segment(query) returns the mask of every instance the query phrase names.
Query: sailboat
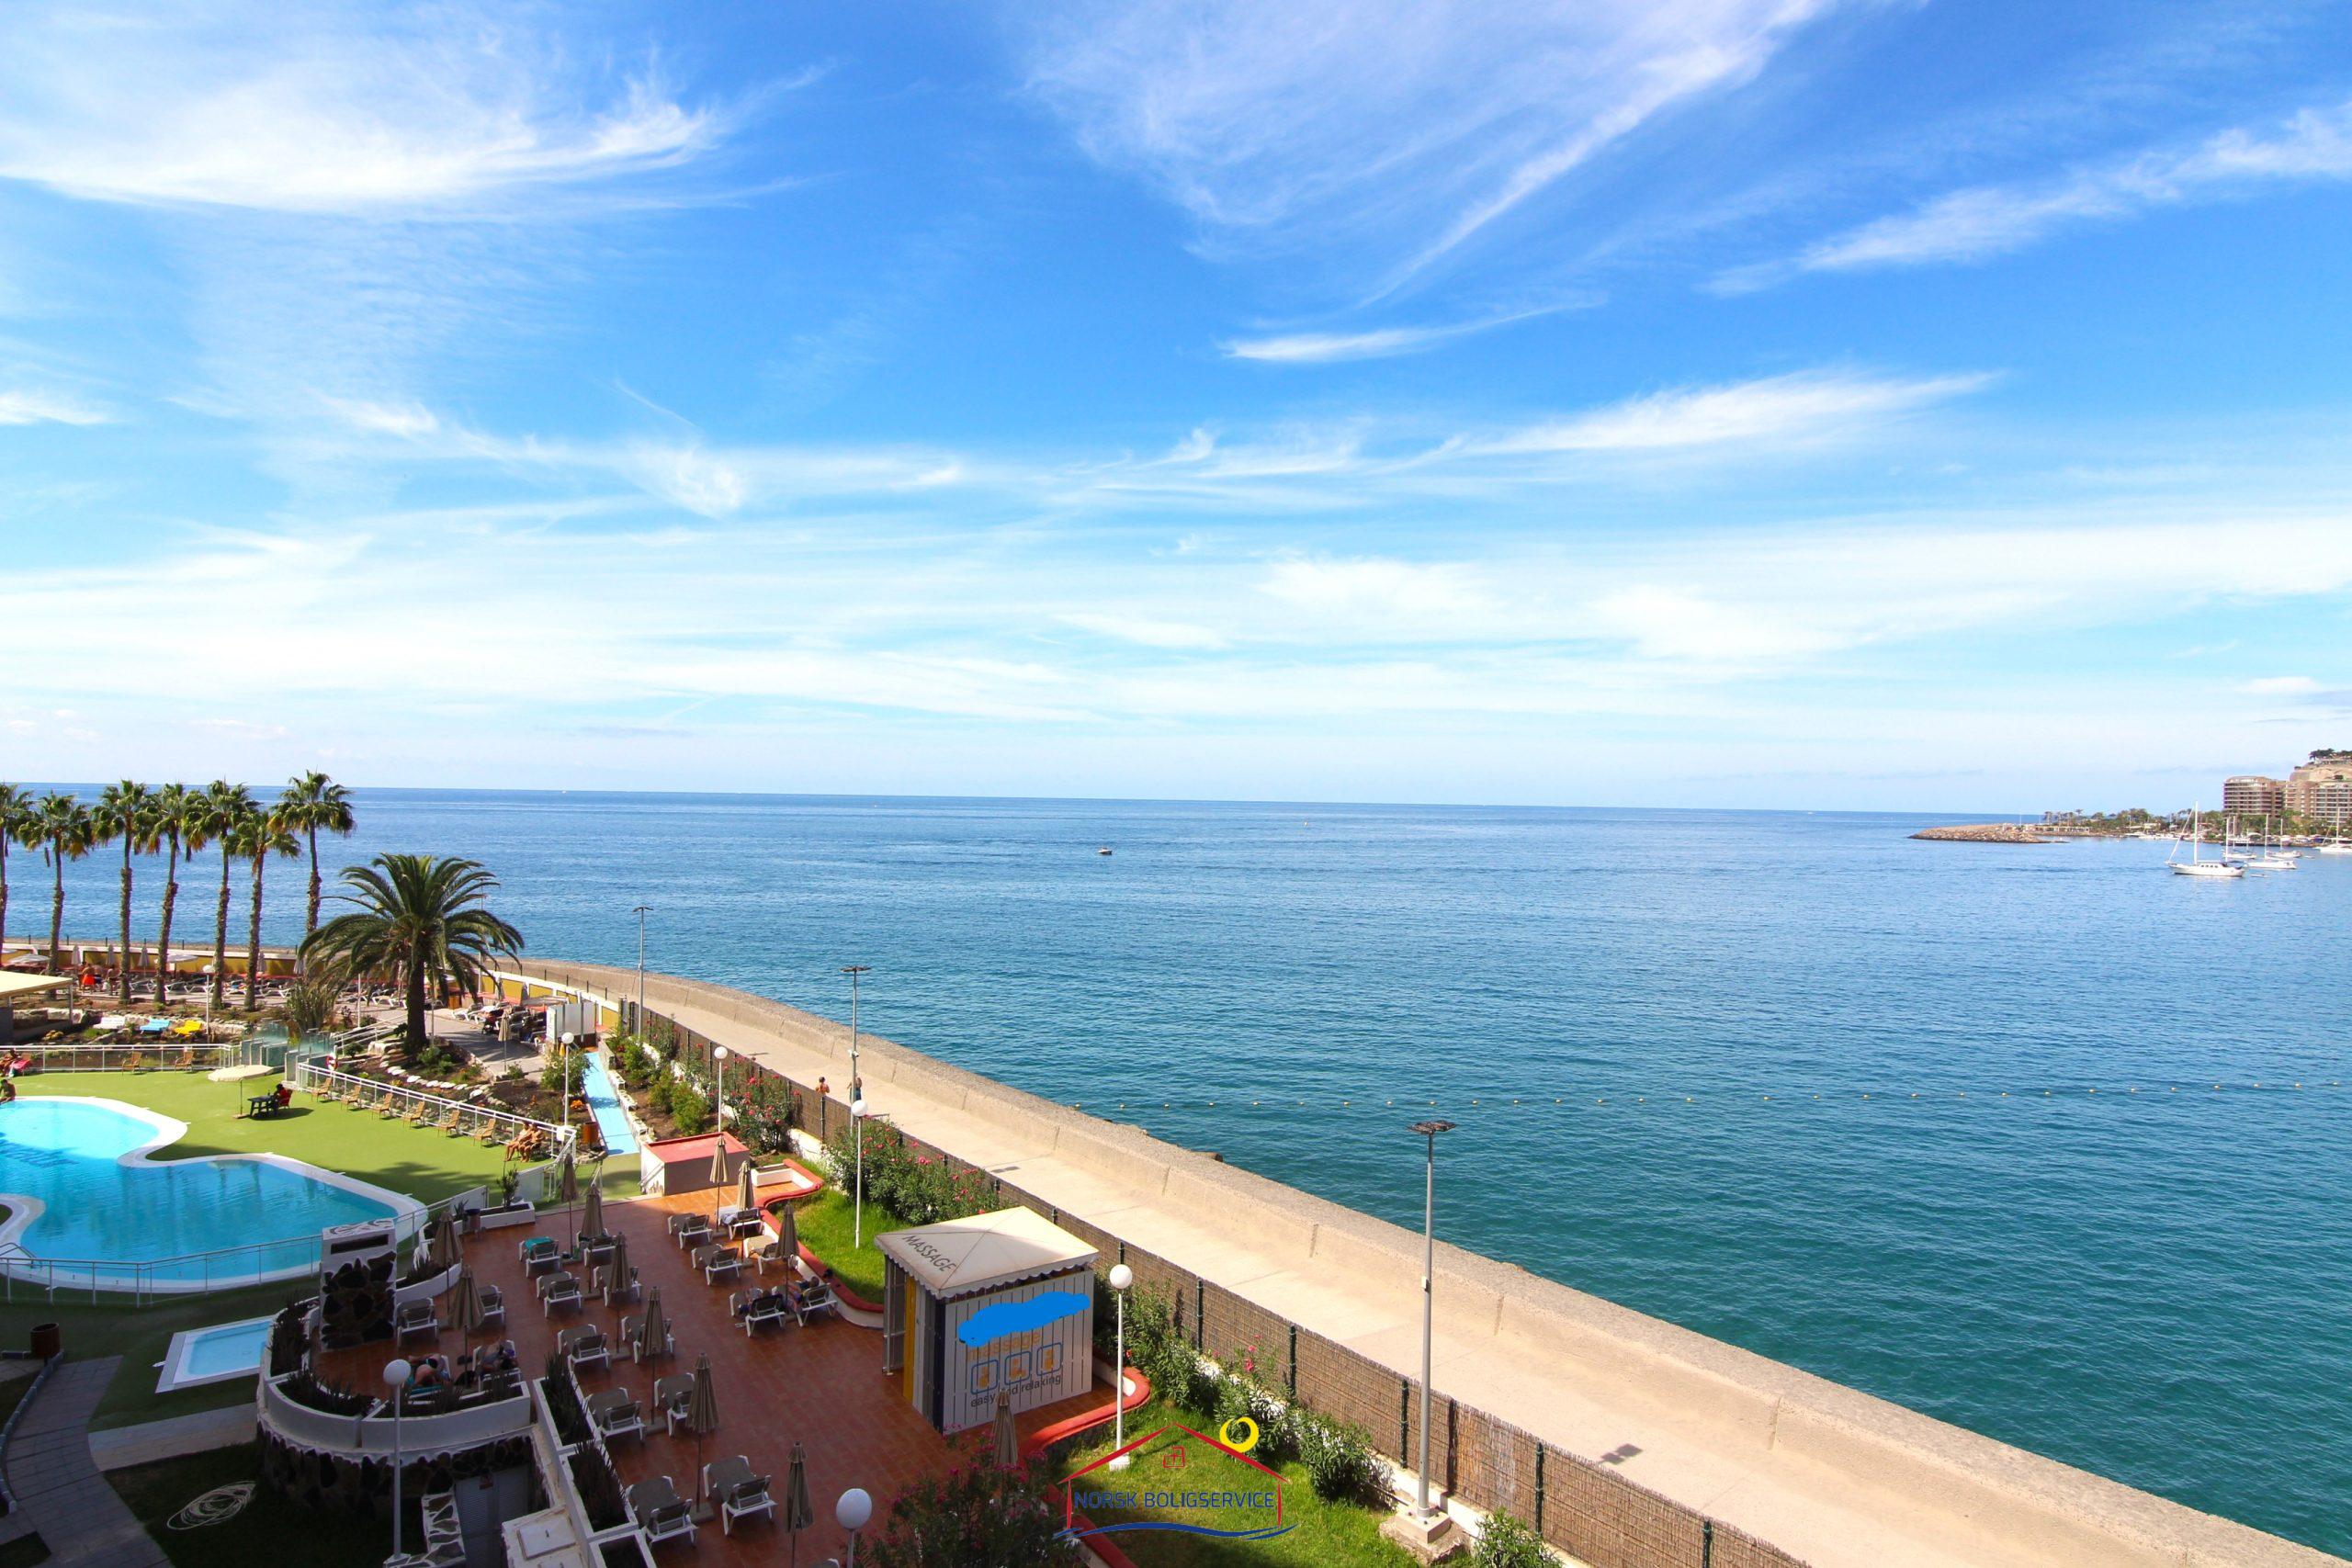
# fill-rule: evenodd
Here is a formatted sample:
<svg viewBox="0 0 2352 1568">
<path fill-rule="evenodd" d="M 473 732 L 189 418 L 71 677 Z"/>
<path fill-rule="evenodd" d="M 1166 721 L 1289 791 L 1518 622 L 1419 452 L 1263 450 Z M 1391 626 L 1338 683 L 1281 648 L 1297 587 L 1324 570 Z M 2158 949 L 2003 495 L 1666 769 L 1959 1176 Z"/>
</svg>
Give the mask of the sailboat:
<svg viewBox="0 0 2352 1568">
<path fill-rule="evenodd" d="M 2188 840 L 2192 849 L 2189 861 L 2167 860 L 2172 872 L 2181 875 L 2207 878 L 2243 878 L 2245 867 L 2225 859 L 2211 862 L 2201 860 L 2201 803 L 2194 808 L 2192 831 Z"/>
<path fill-rule="evenodd" d="M 2297 857 L 2280 847 L 2275 830 L 2266 833 L 2269 847 L 2261 854 L 2247 862 L 2248 869 L 2267 872 L 2295 870 L 2298 864 Z M 2266 829 L 2271 825 L 2267 818 Z"/>
</svg>

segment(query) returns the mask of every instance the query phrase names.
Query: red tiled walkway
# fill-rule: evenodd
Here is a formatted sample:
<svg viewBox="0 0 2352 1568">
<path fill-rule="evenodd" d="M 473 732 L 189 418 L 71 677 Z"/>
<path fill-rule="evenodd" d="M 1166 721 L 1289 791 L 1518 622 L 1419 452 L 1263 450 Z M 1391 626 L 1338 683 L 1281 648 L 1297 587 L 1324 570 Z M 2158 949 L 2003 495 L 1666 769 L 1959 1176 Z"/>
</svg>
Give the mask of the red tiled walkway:
<svg viewBox="0 0 2352 1568">
<path fill-rule="evenodd" d="M 674 1358 L 638 1366 L 618 1351 L 615 1366 L 581 1375 L 586 1393 L 626 1384 L 650 1411 L 655 1377 L 692 1370 L 700 1351 L 711 1356 L 720 1427 L 703 1445 L 706 1461 L 742 1452 L 758 1471 L 775 1473 L 779 1495 L 792 1442 L 805 1444 L 816 1524 L 802 1533 L 803 1561 L 819 1561 L 846 1545 L 831 1520 L 832 1501 L 851 1486 L 864 1487 L 876 1500 L 877 1523 L 899 1491 L 919 1479 L 944 1472 L 986 1452 L 986 1430 L 944 1439 L 900 1397 L 881 1371 L 881 1335 L 829 1316 L 748 1338 L 728 1318 L 729 1291 L 758 1279 L 753 1269 L 735 1283 L 707 1284 L 667 1235 L 670 1213 L 709 1210 L 715 1193 L 606 1203 L 606 1224 L 628 1238 L 629 1259 L 648 1289 L 658 1288 L 678 1347 Z M 594 1322 L 617 1346 L 621 1313 L 593 1300 L 546 1318 L 517 1256 L 518 1242 L 533 1231 L 517 1228 L 468 1237 L 466 1253 L 480 1283 L 499 1285 L 507 1302 L 507 1327 L 481 1338 L 514 1337 L 526 1375 L 538 1376 L 560 1329 Z M 693 1437 L 662 1435 L 657 1423 L 643 1443 L 625 1438 L 612 1447 L 623 1485 L 662 1472 L 690 1496 L 697 1476 Z M 673 1544 L 660 1549 L 666 1561 L 692 1558 L 724 1568 L 770 1562 L 785 1538 L 772 1527 L 755 1519 L 725 1540 L 715 1520 L 700 1531 L 693 1547 Z M 327 1355 L 322 1371 L 330 1381 L 373 1393 L 392 1348 L 382 1342 Z M 1023 1415 L 1022 1435 L 1107 1402 L 1105 1390 Z M 571 1231 L 560 1211 L 541 1215 L 537 1231 L 569 1245 Z M 445 1330 L 436 1348 L 453 1359 L 466 1347 L 463 1335 Z M 413 1337 L 400 1353 L 426 1354 L 423 1337 Z"/>
</svg>

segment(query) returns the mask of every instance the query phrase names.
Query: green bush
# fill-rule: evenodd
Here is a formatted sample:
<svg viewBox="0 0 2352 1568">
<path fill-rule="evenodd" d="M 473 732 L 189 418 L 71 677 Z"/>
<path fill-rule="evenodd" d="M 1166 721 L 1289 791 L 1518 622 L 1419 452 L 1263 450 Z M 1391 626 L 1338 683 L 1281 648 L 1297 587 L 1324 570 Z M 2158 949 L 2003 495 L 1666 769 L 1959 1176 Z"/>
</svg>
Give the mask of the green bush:
<svg viewBox="0 0 2352 1568">
<path fill-rule="evenodd" d="M 1382 1500 L 1385 1488 L 1383 1474 L 1374 1456 L 1367 1434 L 1358 1426 L 1317 1414 L 1301 1412 L 1295 1423 L 1299 1454 L 1317 1495 L 1328 1501 L 1348 1501 L 1373 1504 Z"/>
<path fill-rule="evenodd" d="M 684 1087 L 665 1073 L 652 1079 L 647 1088 L 645 1097 L 647 1109 L 650 1111 L 669 1112 L 673 1089 Z"/>
<path fill-rule="evenodd" d="M 1490 1515 L 1480 1535 L 1472 1561 L 1475 1568 L 1556 1568 L 1556 1563 L 1531 1526 L 1506 1510 L 1498 1509 Z"/>
<path fill-rule="evenodd" d="M 754 1151 L 761 1154 L 790 1154 L 793 1150 L 791 1134 L 800 1116 L 799 1100 L 782 1077 L 763 1070 L 754 1069 L 747 1071 L 729 1097 L 729 1120 L 740 1137 Z"/>
<path fill-rule="evenodd" d="M 706 1131 L 711 1122 L 711 1103 L 698 1091 L 689 1085 L 680 1082 L 673 1087 L 668 1097 L 669 1109 L 681 1134 L 691 1135 Z"/>
<path fill-rule="evenodd" d="M 860 1557 L 878 1568 L 1058 1568 L 1082 1562 L 1077 1542 L 1062 1533 L 1063 1515 L 1059 1500 L 1023 1471 L 1001 1472 L 988 1464 L 976 1464 L 910 1486 L 892 1504 L 887 1523 Z"/>
</svg>

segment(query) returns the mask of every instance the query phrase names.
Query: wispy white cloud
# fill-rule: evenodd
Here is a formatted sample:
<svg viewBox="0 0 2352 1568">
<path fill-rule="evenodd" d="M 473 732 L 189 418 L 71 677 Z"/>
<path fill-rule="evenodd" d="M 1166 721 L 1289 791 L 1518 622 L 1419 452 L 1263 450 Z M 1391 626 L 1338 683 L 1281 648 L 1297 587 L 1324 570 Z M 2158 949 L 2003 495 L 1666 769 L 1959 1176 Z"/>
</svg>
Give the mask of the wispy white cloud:
<svg viewBox="0 0 2352 1568">
<path fill-rule="evenodd" d="M 0 425 L 19 425 L 51 423 L 84 426 L 109 423 L 115 416 L 100 409 L 62 394 L 29 389 L 0 389 Z"/>
<path fill-rule="evenodd" d="M 1993 379 L 1984 373 L 1909 378 L 1819 369 L 1709 388 L 1678 389 L 1642 396 L 1560 420 L 1529 426 L 1470 443 L 1472 450 L 1494 453 L 1637 452 L 1708 447 L 1762 441 L 1804 441 L 1848 435 L 1898 415 L 1979 390 Z"/>
<path fill-rule="evenodd" d="M 1795 30 L 1835 0 L 1560 0 L 1499 7 L 1453 0 L 1310 0 L 1272 6 L 1235 0 L 1147 0 L 1109 12 L 1069 4 L 1046 8 L 1032 22 L 1031 85 L 1100 162 L 1145 176 L 1201 221 L 1214 245 L 1369 257 L 1382 288 L 1419 273 L 1670 107 L 1752 77 Z"/>
<path fill-rule="evenodd" d="M 2322 683 L 2310 676 L 2295 675 L 2256 679 L 2245 682 L 2241 689 L 2250 694 L 2264 695 L 2303 695 L 2322 691 Z"/>
<path fill-rule="evenodd" d="M 1227 357 L 1283 365 L 1317 364 L 1396 356 L 1428 351 L 1456 340 L 1553 312 L 1564 307 L 1550 307 L 1541 310 L 1518 311 L 1459 322 L 1385 328 L 1355 332 L 1291 333 L 1230 340 L 1219 345 Z"/>
<path fill-rule="evenodd" d="M 320 401 L 356 430 L 365 433 L 406 437 L 431 435 L 440 428 L 440 421 L 431 409 L 416 403 L 388 404 L 351 399 L 340 399 L 322 395 Z"/>
<path fill-rule="evenodd" d="M 1066 624 L 1102 636 L 1155 649 L 1188 650 L 1216 650 L 1229 647 L 1229 638 L 1217 631 L 1194 624 L 1135 615 L 1073 611 L 1058 617 Z"/>
<path fill-rule="evenodd" d="M 1882 218 L 1814 244 L 1791 259 L 1729 270 L 1713 280 L 1718 292 L 1747 292 L 1804 272 L 1838 272 L 1980 260 L 2022 249 L 2068 226 L 2127 218 L 2157 208 L 2243 196 L 2267 185 L 2352 179 L 2352 104 L 2305 109 L 2278 126 L 2226 130 L 2186 150 L 2151 151 L 2124 161 L 2078 169 L 2050 181 L 1976 186 L 1950 192 L 1908 213 Z"/>
<path fill-rule="evenodd" d="M 34 4 L 11 11 L 9 48 L 0 51 L 0 175 L 90 199 L 337 214 L 475 210 L 519 192 L 570 186 L 677 165 L 717 144 L 729 127 L 722 109 L 683 103 L 649 62 L 612 79 L 582 68 L 549 39 L 528 35 L 517 14 L 455 6 L 367 9 L 333 4 L 258 11 L 196 2 L 127 11 Z"/>
</svg>

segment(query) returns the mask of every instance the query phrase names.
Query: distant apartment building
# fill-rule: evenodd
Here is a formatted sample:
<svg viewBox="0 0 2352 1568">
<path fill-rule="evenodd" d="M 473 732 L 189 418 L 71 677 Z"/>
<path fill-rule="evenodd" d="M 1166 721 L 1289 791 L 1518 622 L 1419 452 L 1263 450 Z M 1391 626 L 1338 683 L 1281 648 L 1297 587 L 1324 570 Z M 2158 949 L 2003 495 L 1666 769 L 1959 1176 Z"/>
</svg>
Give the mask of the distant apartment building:
<svg viewBox="0 0 2352 1568">
<path fill-rule="evenodd" d="M 2287 811 L 2339 828 L 2352 824 L 2352 751 L 2324 750 L 2312 752 L 2309 761 L 2292 771 L 2283 786 L 2283 800 Z"/>
<path fill-rule="evenodd" d="M 2225 811 L 2233 814 L 2259 816 L 2279 814 L 2287 810 L 2287 781 L 2261 775 L 2241 775 L 2226 779 L 2223 789 L 2222 805 Z"/>
</svg>

